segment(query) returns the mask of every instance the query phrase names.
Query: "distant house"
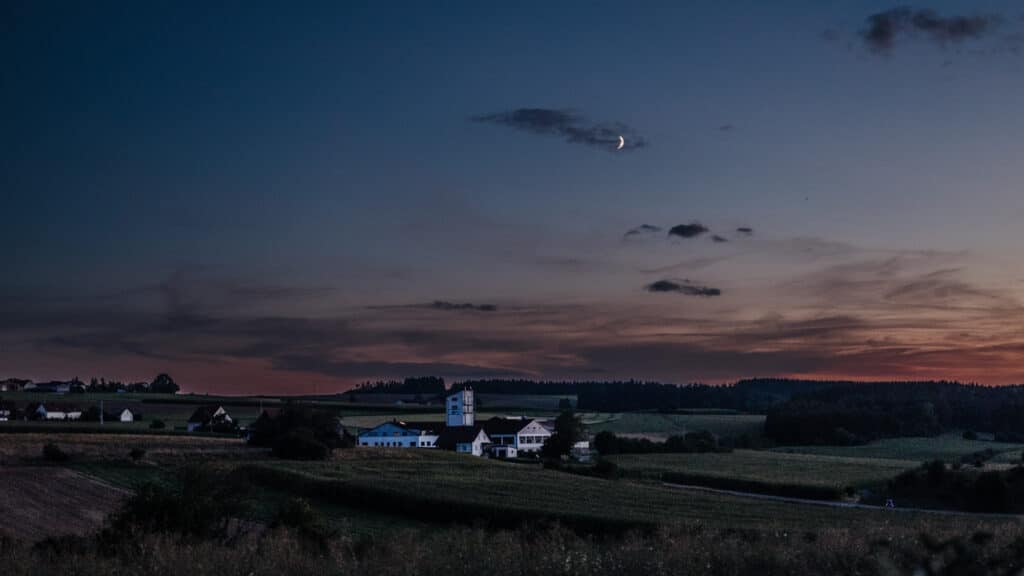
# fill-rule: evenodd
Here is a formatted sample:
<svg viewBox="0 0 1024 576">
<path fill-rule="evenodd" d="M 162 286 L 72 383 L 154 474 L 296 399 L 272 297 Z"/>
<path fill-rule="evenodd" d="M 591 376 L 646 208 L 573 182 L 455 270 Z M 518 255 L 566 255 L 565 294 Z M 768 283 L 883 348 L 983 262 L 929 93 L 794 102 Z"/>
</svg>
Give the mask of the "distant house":
<svg viewBox="0 0 1024 576">
<path fill-rule="evenodd" d="M 438 436 L 436 444 L 438 448 L 476 456 L 482 456 L 484 452 L 484 447 L 491 442 L 482 426 L 448 426 L 443 429 Z"/>
<path fill-rule="evenodd" d="M 41 393 L 50 393 L 65 394 L 70 392 L 72 383 L 70 382 L 52 381 L 51 382 L 39 383 L 28 383 L 24 385 L 23 390 Z"/>
<path fill-rule="evenodd" d="M 394 421 L 384 423 L 359 434 L 357 445 L 367 447 L 429 448 L 435 448 L 439 436 L 432 430 L 433 426 L 424 424 Z"/>
<path fill-rule="evenodd" d="M 0 381 L 0 392 L 17 392 L 23 390 L 25 386 L 32 383 L 31 380 L 24 380 L 12 378 Z"/>
<path fill-rule="evenodd" d="M 494 445 L 511 446 L 518 452 L 538 452 L 546 441 L 553 433 L 539 421 L 526 418 L 510 418 L 494 417 L 484 422 L 483 427 L 491 441 Z"/>
<path fill-rule="evenodd" d="M 218 405 L 205 405 L 197 408 L 190 417 L 187 423 L 187 431 L 192 432 L 198 430 L 215 430 L 219 428 L 229 428 L 234 425 L 234 421 L 224 408 Z"/>
<path fill-rule="evenodd" d="M 12 401 L 4 401 L 0 400 L 0 421 L 8 421 L 14 419 L 17 411 L 15 403 Z"/>
<path fill-rule="evenodd" d="M 38 420 L 78 420 L 81 418 L 83 411 L 80 407 L 68 404 L 52 402 L 30 404 L 26 411 L 26 415 L 29 419 Z"/>
<path fill-rule="evenodd" d="M 123 423 L 130 423 L 135 420 L 135 416 L 131 410 L 127 408 L 121 410 L 118 417 L 119 421 Z"/>
</svg>

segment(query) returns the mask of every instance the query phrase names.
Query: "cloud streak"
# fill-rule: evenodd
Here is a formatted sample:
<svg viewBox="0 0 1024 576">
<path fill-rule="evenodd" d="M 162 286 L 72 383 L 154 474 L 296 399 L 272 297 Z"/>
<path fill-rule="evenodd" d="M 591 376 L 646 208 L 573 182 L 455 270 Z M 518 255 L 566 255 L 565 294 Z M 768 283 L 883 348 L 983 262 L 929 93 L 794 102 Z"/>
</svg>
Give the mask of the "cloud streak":
<svg viewBox="0 0 1024 576">
<path fill-rule="evenodd" d="M 914 9 L 907 7 L 898 7 L 871 15 L 867 18 L 865 26 L 860 35 L 866 46 L 874 52 L 887 53 L 892 50 L 897 40 L 903 37 L 922 35 L 933 43 L 943 47 L 969 40 L 978 40 L 992 32 L 1001 23 L 1001 17 L 990 15 L 960 16 L 941 16 L 932 10 L 926 9 Z"/>
<path fill-rule="evenodd" d="M 622 150 L 634 150 L 646 147 L 647 141 L 629 126 L 620 122 L 593 123 L 570 109 L 521 108 L 503 112 L 475 116 L 471 118 L 472 122 L 503 126 L 538 135 L 559 137 L 568 143 L 585 145 L 611 151 L 617 151 L 622 136 L 623 140 Z"/>
<path fill-rule="evenodd" d="M 656 293 L 677 293 L 689 296 L 712 297 L 721 295 L 721 289 L 692 284 L 689 280 L 666 280 L 668 279 L 654 282 L 645 286 L 645 291 Z"/>
<path fill-rule="evenodd" d="M 698 221 L 694 221 L 688 224 L 683 224 L 674 226 L 669 230 L 668 235 L 669 237 L 676 236 L 687 239 L 696 237 L 708 232 L 710 230 Z"/>
</svg>

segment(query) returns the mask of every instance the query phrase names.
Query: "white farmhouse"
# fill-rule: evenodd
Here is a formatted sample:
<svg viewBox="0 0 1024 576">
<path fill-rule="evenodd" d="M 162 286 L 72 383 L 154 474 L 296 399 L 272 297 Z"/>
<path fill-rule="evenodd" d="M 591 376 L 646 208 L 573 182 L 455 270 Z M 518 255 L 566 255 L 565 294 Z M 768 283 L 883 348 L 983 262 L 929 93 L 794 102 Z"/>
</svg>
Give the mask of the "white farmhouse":
<svg viewBox="0 0 1024 576">
<path fill-rule="evenodd" d="M 214 405 L 199 406 L 190 417 L 187 423 L 187 431 L 192 432 L 198 430 L 210 430 L 220 426 L 229 426 L 233 424 L 233 419 L 222 406 Z"/>
<path fill-rule="evenodd" d="M 29 412 L 30 419 L 55 420 L 77 420 L 81 418 L 82 412 L 80 407 L 65 404 L 53 403 L 41 403 Z"/>
<path fill-rule="evenodd" d="M 538 452 L 551 435 L 551 431 L 543 425 L 540 421 L 526 418 L 510 418 L 494 417 L 484 422 L 483 427 L 489 437 L 495 446 L 511 446 L 518 452 Z"/>
<path fill-rule="evenodd" d="M 358 446 L 373 447 L 424 448 L 435 448 L 439 436 L 426 426 L 395 421 L 382 424 L 359 434 L 358 441 Z"/>
<path fill-rule="evenodd" d="M 125 408 L 120 413 L 118 417 L 120 422 L 125 423 L 130 423 L 134 421 L 134 414 L 129 409 Z"/>
<path fill-rule="evenodd" d="M 490 439 L 481 426 L 460 426 L 456 427 L 446 427 L 439 435 L 437 441 L 437 448 L 455 451 L 459 453 L 470 454 L 474 456 L 482 456 L 484 452 L 484 446 L 490 443 Z"/>
</svg>

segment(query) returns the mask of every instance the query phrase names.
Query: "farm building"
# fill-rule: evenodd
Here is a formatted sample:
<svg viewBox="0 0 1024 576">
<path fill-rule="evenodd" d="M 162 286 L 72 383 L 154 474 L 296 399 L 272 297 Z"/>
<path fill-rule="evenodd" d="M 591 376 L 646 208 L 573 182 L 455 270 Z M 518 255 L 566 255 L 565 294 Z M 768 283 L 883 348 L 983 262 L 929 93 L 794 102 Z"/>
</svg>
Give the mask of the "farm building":
<svg viewBox="0 0 1024 576">
<path fill-rule="evenodd" d="M 80 407 L 68 404 L 52 402 L 30 404 L 26 412 L 26 418 L 33 420 L 77 420 L 81 418 L 83 411 Z"/>
<path fill-rule="evenodd" d="M 493 418 L 481 424 L 475 423 L 474 395 L 472 389 L 463 389 L 449 395 L 445 402 L 446 421 L 442 423 L 419 422 L 411 423 L 396 421 L 387 422 L 360 433 L 357 446 L 366 447 L 412 448 L 436 448 L 480 456 L 485 454 L 498 458 L 515 458 L 522 452 L 538 452 L 552 432 L 540 421 L 528 418 Z"/>
<path fill-rule="evenodd" d="M 221 427 L 232 427 L 234 423 L 233 419 L 222 406 L 216 405 L 205 405 L 197 408 L 189 418 L 187 424 L 188 433 L 198 430 L 214 430 Z"/>
<path fill-rule="evenodd" d="M 380 425 L 359 435 L 358 446 L 417 448 L 434 448 L 439 436 L 422 424 L 408 424 L 404 422 L 392 421 Z"/>
<path fill-rule="evenodd" d="M 118 420 L 123 423 L 129 423 L 134 421 L 135 417 L 131 410 L 125 408 L 119 412 L 118 416 Z"/>
<path fill-rule="evenodd" d="M 518 452 L 538 452 L 546 441 L 553 433 L 539 421 L 527 418 L 507 418 L 495 417 L 483 422 L 483 428 L 494 445 L 510 446 Z"/>
<path fill-rule="evenodd" d="M 23 390 L 41 393 L 50 393 L 65 394 L 71 391 L 72 382 L 50 381 L 52 382 L 38 383 L 32 383 L 30 382 L 24 385 Z"/>
<path fill-rule="evenodd" d="M 23 390 L 27 384 L 31 384 L 31 380 L 24 380 L 12 378 L 0 381 L 0 392 L 17 392 Z"/>
<path fill-rule="evenodd" d="M 484 454 L 485 446 L 491 443 L 482 426 L 459 426 L 457 427 L 445 427 L 438 436 L 436 444 L 438 448 L 479 456 Z"/>
</svg>

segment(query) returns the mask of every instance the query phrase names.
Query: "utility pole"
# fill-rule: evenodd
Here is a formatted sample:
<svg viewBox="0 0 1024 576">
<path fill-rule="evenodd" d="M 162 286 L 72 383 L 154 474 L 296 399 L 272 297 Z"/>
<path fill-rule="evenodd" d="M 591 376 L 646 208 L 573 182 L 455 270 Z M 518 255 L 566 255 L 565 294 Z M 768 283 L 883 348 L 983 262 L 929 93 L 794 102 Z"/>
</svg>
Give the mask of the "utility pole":
<svg viewBox="0 0 1024 576">
<path fill-rule="evenodd" d="M 100 412 L 99 416 L 100 424 L 102 427 L 104 424 L 104 402 L 101 398 L 100 403 Z"/>
</svg>

